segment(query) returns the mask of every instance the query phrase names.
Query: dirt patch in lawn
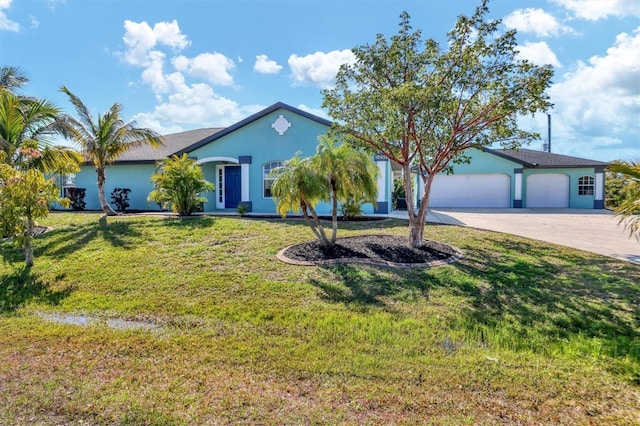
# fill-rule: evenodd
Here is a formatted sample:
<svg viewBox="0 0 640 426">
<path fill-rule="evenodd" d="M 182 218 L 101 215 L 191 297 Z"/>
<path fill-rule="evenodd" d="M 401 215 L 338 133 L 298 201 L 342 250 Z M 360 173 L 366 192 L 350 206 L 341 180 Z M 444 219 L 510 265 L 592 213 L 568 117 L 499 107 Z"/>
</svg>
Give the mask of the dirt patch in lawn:
<svg viewBox="0 0 640 426">
<path fill-rule="evenodd" d="M 326 265 L 342 263 L 358 263 L 405 268 L 415 268 L 439 266 L 451 263 L 460 259 L 463 255 L 457 248 L 437 241 L 425 240 L 422 247 L 416 248 L 408 246 L 406 237 L 386 235 L 363 235 L 350 237 L 339 238 L 333 246 L 324 247 L 317 241 L 303 243 L 287 247 L 278 253 L 278 259 L 284 262 L 297 265 Z"/>
</svg>

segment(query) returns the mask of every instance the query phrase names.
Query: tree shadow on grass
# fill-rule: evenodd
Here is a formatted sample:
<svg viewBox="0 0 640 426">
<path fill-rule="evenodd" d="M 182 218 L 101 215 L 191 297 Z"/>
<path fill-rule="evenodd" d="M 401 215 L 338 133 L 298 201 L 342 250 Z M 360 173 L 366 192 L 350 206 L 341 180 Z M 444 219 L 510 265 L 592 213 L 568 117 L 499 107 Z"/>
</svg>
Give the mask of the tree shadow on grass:
<svg viewBox="0 0 640 426">
<path fill-rule="evenodd" d="M 102 216 L 98 222 L 89 223 L 78 225 L 73 224 L 67 227 L 55 229 L 44 234 L 35 245 L 36 249 L 34 253 L 37 256 L 43 255 L 58 256 L 63 256 L 71 253 L 99 238 L 113 246 L 125 249 L 132 249 L 135 239 L 142 235 L 135 227 L 134 223 L 126 221 L 116 221 L 108 222 L 106 216 Z"/>
<path fill-rule="evenodd" d="M 409 294 L 428 299 L 433 289 L 444 289 L 448 294 L 464 299 L 468 308 L 452 326 L 465 328 L 469 337 L 508 349 L 546 353 L 559 349 L 606 356 L 612 359 L 631 360 L 637 370 L 640 363 L 640 267 L 623 261 L 501 234 L 491 234 L 483 242 L 459 246 L 466 255 L 462 260 L 441 269 L 397 270 L 386 267 L 364 267 L 360 265 L 343 265 L 323 268 L 326 272 L 322 278 L 312 280 L 312 284 L 322 290 L 321 296 L 328 302 L 341 303 L 358 310 L 375 307 L 393 311 L 393 300 L 406 299 Z M 618 367 L 607 365 L 613 372 Z"/>
<path fill-rule="evenodd" d="M 467 321 L 471 327 L 481 326 L 503 337 L 505 328 L 513 338 L 507 338 L 504 345 L 517 349 L 545 351 L 548 341 L 561 345 L 581 340 L 584 347 L 594 345 L 594 352 L 613 358 L 630 358 L 640 367 L 640 316 L 637 306 L 640 301 L 640 268 L 632 264 L 593 254 L 541 244 L 531 244 L 524 239 L 502 236 L 493 240 L 498 250 L 478 246 L 453 267 L 466 276 L 481 277 L 477 284 L 457 285 L 454 290 L 470 299 L 472 307 L 467 314 Z"/>
<path fill-rule="evenodd" d="M 73 290 L 72 285 L 60 290 L 52 290 L 49 283 L 42 281 L 36 274 L 32 273 L 31 268 L 17 268 L 13 273 L 0 275 L 0 315 L 10 313 L 23 306 L 33 300 L 38 301 L 52 305 L 56 305 L 71 294 Z M 65 277 L 59 276 L 57 280 Z"/>
<path fill-rule="evenodd" d="M 413 296 L 428 297 L 428 292 L 433 283 L 423 279 L 413 279 L 415 272 L 406 270 L 399 274 L 392 268 L 347 264 L 334 265 L 321 267 L 324 273 L 322 279 L 311 278 L 310 283 L 322 291 L 321 297 L 326 301 L 333 303 L 339 303 L 347 305 L 358 310 L 365 310 L 371 307 L 381 308 L 388 311 L 393 311 L 393 304 L 389 303 L 389 297 L 400 297 L 404 294 L 409 294 Z"/>
</svg>

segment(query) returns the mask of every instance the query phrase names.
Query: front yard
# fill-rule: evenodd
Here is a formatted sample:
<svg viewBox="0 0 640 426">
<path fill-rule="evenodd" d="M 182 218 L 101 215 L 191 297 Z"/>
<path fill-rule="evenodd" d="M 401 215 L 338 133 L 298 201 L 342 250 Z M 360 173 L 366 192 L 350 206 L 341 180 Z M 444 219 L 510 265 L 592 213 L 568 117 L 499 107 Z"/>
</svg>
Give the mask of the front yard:
<svg viewBox="0 0 640 426">
<path fill-rule="evenodd" d="M 55 228 L 36 239 L 35 267 L 24 271 L 22 252 L 2 242 L 0 248 L 0 424 L 86 424 L 147 425 L 242 424 L 487 424 L 639 424 L 640 420 L 640 266 L 597 255 L 512 236 L 452 226 L 428 225 L 425 236 L 460 248 L 466 257 L 450 266 L 411 270 L 355 265 L 317 267 L 288 265 L 275 259 L 282 247 L 314 239 L 301 220 L 207 217 L 180 221 L 155 217 L 119 217 L 101 221 L 98 214 L 55 213 L 44 223 Z M 387 220 L 341 224 L 340 237 L 365 233 L 406 235 L 406 221 Z"/>
</svg>

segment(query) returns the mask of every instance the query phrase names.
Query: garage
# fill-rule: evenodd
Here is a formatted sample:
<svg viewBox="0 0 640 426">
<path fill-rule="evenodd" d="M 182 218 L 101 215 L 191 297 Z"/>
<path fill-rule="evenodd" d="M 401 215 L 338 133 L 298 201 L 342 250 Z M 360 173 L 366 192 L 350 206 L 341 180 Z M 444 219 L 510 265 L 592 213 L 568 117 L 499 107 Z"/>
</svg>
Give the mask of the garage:
<svg viewBox="0 0 640 426">
<path fill-rule="evenodd" d="M 507 174 L 469 174 L 437 175 L 432 185 L 429 205 L 433 208 L 441 207 L 490 208 L 511 208 L 511 201 L 510 191 L 511 179 Z"/>
<path fill-rule="evenodd" d="M 535 174 L 527 177 L 526 182 L 526 203 L 525 207 L 530 208 L 569 208 L 569 176 L 564 174 Z"/>
</svg>

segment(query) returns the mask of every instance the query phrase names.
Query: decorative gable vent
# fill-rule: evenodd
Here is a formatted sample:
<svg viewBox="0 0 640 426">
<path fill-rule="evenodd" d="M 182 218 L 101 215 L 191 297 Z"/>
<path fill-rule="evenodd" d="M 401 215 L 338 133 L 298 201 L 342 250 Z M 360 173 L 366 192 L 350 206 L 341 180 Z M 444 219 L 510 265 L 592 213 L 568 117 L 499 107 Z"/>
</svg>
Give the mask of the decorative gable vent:
<svg viewBox="0 0 640 426">
<path fill-rule="evenodd" d="M 278 115 L 280 116 L 272 123 L 271 127 L 281 136 L 290 128 L 292 124 L 282 115 Z"/>
</svg>

